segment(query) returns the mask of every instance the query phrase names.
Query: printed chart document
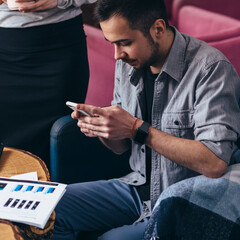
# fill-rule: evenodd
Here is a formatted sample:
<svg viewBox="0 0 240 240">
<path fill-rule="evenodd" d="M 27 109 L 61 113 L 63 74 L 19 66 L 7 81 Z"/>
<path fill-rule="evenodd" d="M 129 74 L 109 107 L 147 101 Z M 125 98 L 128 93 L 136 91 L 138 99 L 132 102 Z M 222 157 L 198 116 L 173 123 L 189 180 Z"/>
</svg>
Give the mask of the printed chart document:
<svg viewBox="0 0 240 240">
<path fill-rule="evenodd" d="M 14 178 L 10 178 L 0 177 L 0 218 L 3 219 L 10 220 L 10 221 L 23 223 L 35 226 L 43 229 L 45 226 L 52 212 L 63 195 L 65 193 L 67 185 L 61 183 L 19 179 L 15 176 Z"/>
</svg>

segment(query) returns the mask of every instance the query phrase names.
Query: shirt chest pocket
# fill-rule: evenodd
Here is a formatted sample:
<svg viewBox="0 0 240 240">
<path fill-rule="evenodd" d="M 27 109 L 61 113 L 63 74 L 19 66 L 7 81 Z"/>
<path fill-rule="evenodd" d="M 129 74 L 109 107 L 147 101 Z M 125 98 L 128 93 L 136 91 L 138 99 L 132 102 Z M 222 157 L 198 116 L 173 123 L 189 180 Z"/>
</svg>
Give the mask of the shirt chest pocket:
<svg viewBox="0 0 240 240">
<path fill-rule="evenodd" d="M 190 139 L 194 139 L 194 123 L 193 116 L 194 112 L 190 110 L 185 110 L 187 111 L 173 112 L 169 112 L 163 113 L 162 118 L 162 122 L 161 127 L 162 131 L 163 131 L 169 134 L 177 137 Z"/>
</svg>

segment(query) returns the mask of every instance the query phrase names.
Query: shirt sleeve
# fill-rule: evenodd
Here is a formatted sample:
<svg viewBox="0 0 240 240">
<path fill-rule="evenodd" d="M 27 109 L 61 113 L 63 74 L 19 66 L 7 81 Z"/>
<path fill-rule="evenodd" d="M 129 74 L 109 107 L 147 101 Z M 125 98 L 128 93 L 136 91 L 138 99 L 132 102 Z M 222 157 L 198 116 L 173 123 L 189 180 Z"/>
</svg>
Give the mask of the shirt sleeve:
<svg viewBox="0 0 240 240">
<path fill-rule="evenodd" d="M 58 8 L 64 9 L 68 8 L 68 7 L 73 5 L 75 7 L 80 7 L 84 4 L 91 4 L 97 1 L 98 0 L 58 0 Z"/>
<path fill-rule="evenodd" d="M 239 122 L 240 116 L 240 112 L 238 104 L 240 93 L 240 80 L 238 75 L 234 68 L 228 61 L 223 60 L 212 64 L 212 65 L 203 70 L 201 80 L 200 80 L 196 89 L 195 113 L 194 115 L 195 127 L 194 131 L 195 139 L 200 141 L 212 151 L 216 155 L 227 163 L 230 163 L 231 158 L 236 149 L 235 143 L 240 133 L 240 126 Z"/>
</svg>

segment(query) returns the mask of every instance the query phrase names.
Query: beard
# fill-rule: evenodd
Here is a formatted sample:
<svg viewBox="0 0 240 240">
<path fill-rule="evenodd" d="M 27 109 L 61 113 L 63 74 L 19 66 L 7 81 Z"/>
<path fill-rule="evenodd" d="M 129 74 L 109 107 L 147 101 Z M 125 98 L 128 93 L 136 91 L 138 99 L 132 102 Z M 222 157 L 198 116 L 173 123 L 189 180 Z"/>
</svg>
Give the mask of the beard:
<svg viewBox="0 0 240 240">
<path fill-rule="evenodd" d="M 148 59 L 140 65 L 139 69 L 149 68 L 149 67 L 154 65 L 155 63 L 159 62 L 159 61 L 161 58 L 159 50 L 159 44 L 153 41 L 152 37 L 150 36 L 147 38 L 149 39 L 149 43 L 151 48 L 151 53 Z"/>
<path fill-rule="evenodd" d="M 133 64 L 133 68 L 140 70 L 143 69 L 148 68 L 158 62 L 161 57 L 159 51 L 159 44 L 153 41 L 153 40 L 150 35 L 148 38 L 149 45 L 151 49 L 151 51 L 150 55 L 148 59 L 141 63 L 140 64 L 139 66 L 134 66 Z M 125 58 L 121 60 L 131 65 L 131 63 L 138 62 L 138 60 L 136 59 Z"/>
</svg>

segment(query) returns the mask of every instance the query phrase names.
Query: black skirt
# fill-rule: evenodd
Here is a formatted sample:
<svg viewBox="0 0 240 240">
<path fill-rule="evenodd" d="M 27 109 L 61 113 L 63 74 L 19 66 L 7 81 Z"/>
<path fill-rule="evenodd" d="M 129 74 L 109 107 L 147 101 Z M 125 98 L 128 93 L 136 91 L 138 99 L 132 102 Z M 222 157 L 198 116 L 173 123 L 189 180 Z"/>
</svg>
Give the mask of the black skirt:
<svg viewBox="0 0 240 240">
<path fill-rule="evenodd" d="M 65 102 L 69 100 L 81 103 L 85 101 L 89 78 L 89 70 L 86 43 L 86 37 L 83 28 L 81 15 L 73 19 L 55 24 L 19 29 L 21 28 L 0 28 L 0 140 L 5 146 L 14 147 L 29 151 L 42 158 L 49 168 L 49 152 L 50 148 L 49 144 L 50 130 L 54 122 L 59 118 L 72 112 L 66 107 Z"/>
</svg>

